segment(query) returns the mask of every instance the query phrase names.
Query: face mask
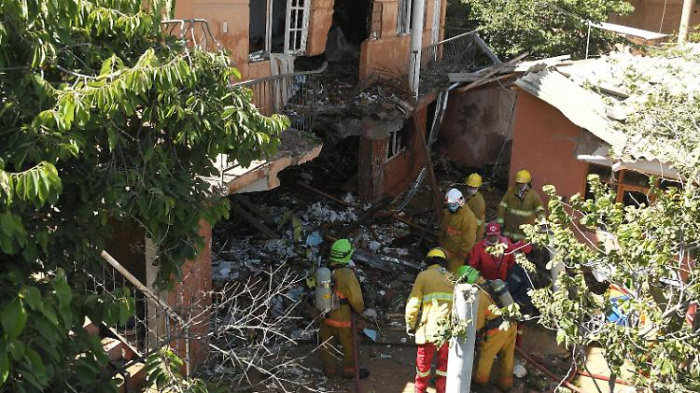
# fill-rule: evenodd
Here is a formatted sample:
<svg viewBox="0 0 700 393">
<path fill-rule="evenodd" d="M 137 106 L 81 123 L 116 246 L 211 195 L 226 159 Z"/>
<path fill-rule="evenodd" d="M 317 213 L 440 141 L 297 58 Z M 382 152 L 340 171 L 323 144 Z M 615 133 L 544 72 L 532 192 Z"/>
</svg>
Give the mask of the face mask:
<svg viewBox="0 0 700 393">
<path fill-rule="evenodd" d="M 475 195 L 478 190 L 478 188 L 468 187 L 466 190 L 467 195 L 470 196 L 471 196 Z"/>
<path fill-rule="evenodd" d="M 447 206 L 448 210 L 452 213 L 456 213 L 459 208 L 460 207 L 458 203 L 448 203 Z"/>
<path fill-rule="evenodd" d="M 521 193 L 527 190 L 528 186 L 528 184 L 526 183 L 517 183 L 516 186 L 517 190 Z"/>
<path fill-rule="evenodd" d="M 488 245 L 493 245 L 497 243 L 499 239 L 498 236 L 487 236 L 486 240 Z"/>
</svg>

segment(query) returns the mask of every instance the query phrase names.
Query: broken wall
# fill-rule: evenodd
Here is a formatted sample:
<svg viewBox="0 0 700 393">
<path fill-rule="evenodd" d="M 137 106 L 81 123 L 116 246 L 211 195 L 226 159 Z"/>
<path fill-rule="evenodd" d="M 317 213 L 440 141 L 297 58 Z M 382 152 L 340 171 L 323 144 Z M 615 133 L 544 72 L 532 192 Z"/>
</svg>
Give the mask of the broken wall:
<svg viewBox="0 0 700 393">
<path fill-rule="evenodd" d="M 189 335 L 200 338 L 204 340 L 189 340 L 190 359 L 192 370 L 206 359 L 208 348 L 206 338 L 209 332 L 210 312 L 212 301 L 211 297 L 212 283 L 212 262 L 211 257 L 212 227 L 205 221 L 200 219 L 198 235 L 204 238 L 204 246 L 193 261 L 186 261 L 182 268 L 182 280 L 174 285 L 173 289 L 167 292 L 165 299 L 168 305 L 187 321 L 192 320 Z M 183 359 L 187 349 L 185 340 L 176 340 L 170 345 Z"/>
<path fill-rule="evenodd" d="M 439 152 L 446 157 L 470 167 L 480 167 L 488 165 L 495 165 L 499 155 L 505 143 L 511 139 L 513 122 L 511 121 L 515 99 L 515 93 L 495 86 L 461 93 L 455 91 L 451 92 L 441 129 L 439 134 L 438 147 Z"/>
<path fill-rule="evenodd" d="M 651 31 L 665 33 L 676 33 L 679 28 L 682 10 L 683 0 L 631 0 L 629 1 L 634 7 L 634 11 L 630 14 L 623 17 L 614 15 L 609 18 L 609 22 Z M 690 28 L 700 25 L 700 2 L 694 1 L 691 12 Z"/>
<path fill-rule="evenodd" d="M 560 111 L 527 92 L 517 88 L 517 98 L 509 179 L 509 184 L 513 185 L 515 173 L 524 168 L 531 172 L 533 179 L 533 188 L 546 200 L 542 187 L 550 184 L 555 186 L 559 195 L 570 197 L 575 194 L 585 192 L 585 185 L 588 169 L 588 164 L 575 158 L 576 145 L 586 131 L 570 122 Z"/>
<path fill-rule="evenodd" d="M 426 127 L 420 133 L 413 127 L 413 122 L 409 117 L 404 137 L 408 139 L 406 146 L 402 152 L 387 160 L 388 139 L 375 140 L 363 137 L 360 142 L 358 162 L 358 193 L 363 200 L 376 201 L 387 195 L 392 196 L 398 195 L 407 189 L 410 184 L 414 181 L 425 163 L 416 152 L 418 140 L 415 138 L 426 138 Z M 422 124 L 427 124 L 427 105 L 416 111 L 413 115 L 418 117 L 418 121 Z"/>
<path fill-rule="evenodd" d="M 334 9 L 334 0 L 311 0 L 311 11 L 309 21 L 309 26 L 306 51 L 305 56 L 316 56 L 324 53 L 325 51 L 328 34 L 331 27 Z"/>
<path fill-rule="evenodd" d="M 410 56 L 410 33 L 402 34 L 397 34 L 397 23 L 399 2 L 395 0 L 375 0 L 370 31 L 370 38 L 362 43 L 361 47 L 360 70 L 360 80 L 369 77 L 378 71 L 387 72 L 397 75 L 407 75 Z M 438 36 L 441 40 L 444 35 L 444 25 L 446 5 L 446 0 L 425 0 L 425 6 L 424 25 L 422 42 L 424 46 L 430 45 L 433 34 L 433 24 L 436 1 L 442 2 L 439 9 L 441 13 Z"/>
</svg>

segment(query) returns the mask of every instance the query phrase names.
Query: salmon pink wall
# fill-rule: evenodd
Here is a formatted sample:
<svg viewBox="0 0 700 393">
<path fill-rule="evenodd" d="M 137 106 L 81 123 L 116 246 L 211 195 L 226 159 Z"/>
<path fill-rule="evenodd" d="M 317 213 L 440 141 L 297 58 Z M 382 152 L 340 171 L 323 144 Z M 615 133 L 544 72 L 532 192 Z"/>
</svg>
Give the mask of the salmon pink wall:
<svg viewBox="0 0 700 393">
<path fill-rule="evenodd" d="M 574 152 L 576 145 L 576 140 L 580 137 L 583 130 L 569 121 L 561 112 L 538 98 L 522 90 L 518 89 L 509 179 L 509 184 L 513 184 L 515 173 L 522 168 L 530 171 L 533 177 L 533 187 L 544 197 L 541 186 L 549 184 L 556 186 L 559 195 L 570 197 L 571 195 L 584 192 L 588 166 L 585 162 L 577 160 Z"/>
</svg>

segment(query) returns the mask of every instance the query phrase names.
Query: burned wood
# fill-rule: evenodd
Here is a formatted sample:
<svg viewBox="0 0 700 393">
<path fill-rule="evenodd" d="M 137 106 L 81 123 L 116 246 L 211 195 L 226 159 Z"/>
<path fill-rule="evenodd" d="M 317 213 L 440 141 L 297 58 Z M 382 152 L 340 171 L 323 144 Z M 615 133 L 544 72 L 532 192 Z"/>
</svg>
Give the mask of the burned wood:
<svg viewBox="0 0 700 393">
<path fill-rule="evenodd" d="M 309 190 L 327 198 L 337 203 L 346 207 L 351 207 L 351 205 L 344 201 L 331 195 L 326 193 L 300 181 L 297 184 Z"/>
<path fill-rule="evenodd" d="M 398 215 L 399 214 L 394 214 L 393 217 L 394 219 L 403 223 L 414 229 L 421 231 L 426 231 L 426 238 L 430 239 L 431 241 L 435 241 L 437 240 L 434 235 L 430 234 L 429 232 L 429 228 L 424 227 L 414 223 L 411 221 L 405 218 Z"/>
<path fill-rule="evenodd" d="M 265 237 L 269 239 L 275 239 L 279 236 L 272 230 L 266 226 L 253 216 L 249 213 L 236 204 L 234 202 L 231 206 L 232 210 L 239 216 L 250 223 L 252 225 Z"/>
<path fill-rule="evenodd" d="M 420 247 L 427 236 L 430 229 L 435 221 L 435 216 L 431 216 L 431 218 L 426 227 L 421 231 L 419 239 L 417 244 Z"/>
<path fill-rule="evenodd" d="M 472 82 L 466 86 L 456 89 L 459 92 L 464 92 L 478 86 L 502 70 L 516 63 L 521 60 L 529 54 L 529 52 L 525 52 L 505 63 L 501 63 L 497 65 L 491 67 L 490 71 L 486 72 L 482 77 Z"/>
<path fill-rule="evenodd" d="M 418 153 L 423 159 L 427 169 L 427 175 L 429 184 L 432 192 L 431 193 L 436 215 L 440 215 L 442 212 L 442 202 L 439 195 L 440 191 L 434 172 L 429 150 L 424 137 L 424 125 L 418 120 L 417 115 L 412 116 L 415 133 L 415 139 Z"/>
<path fill-rule="evenodd" d="M 267 224 L 273 226 L 275 225 L 274 221 L 268 216 L 263 212 L 256 207 L 247 197 L 241 194 L 233 194 L 232 197 L 238 202 L 243 205 L 251 212 L 259 217 Z"/>
</svg>

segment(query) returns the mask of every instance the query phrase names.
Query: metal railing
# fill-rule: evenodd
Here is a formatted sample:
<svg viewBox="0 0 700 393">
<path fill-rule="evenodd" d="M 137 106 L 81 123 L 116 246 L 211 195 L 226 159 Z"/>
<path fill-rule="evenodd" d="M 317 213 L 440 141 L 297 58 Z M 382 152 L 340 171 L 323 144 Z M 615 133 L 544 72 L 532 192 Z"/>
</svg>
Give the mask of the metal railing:
<svg viewBox="0 0 700 393">
<path fill-rule="evenodd" d="M 102 266 L 102 271 L 98 274 L 89 274 L 92 284 L 86 287 L 86 292 L 101 296 L 111 296 L 114 301 L 129 295 L 134 298 L 134 312 L 125 323 L 106 327 L 121 341 L 125 342 L 135 354 L 127 364 L 136 361 L 143 361 L 151 354 L 165 346 L 169 346 L 182 348 L 179 354 L 185 362 L 187 375 L 191 372 L 190 339 L 190 324 L 186 321 L 161 298 L 149 289 L 104 250 L 101 256 L 107 263 Z"/>
<path fill-rule="evenodd" d="M 192 18 L 194 19 L 174 19 L 162 21 L 161 25 L 168 34 L 177 36 L 178 38 L 186 43 L 186 47 L 190 47 L 210 52 L 219 51 L 223 49 L 222 45 L 216 39 L 211 31 L 208 20 L 204 19 Z"/>
<path fill-rule="evenodd" d="M 251 89 L 253 93 L 253 102 L 261 113 L 268 116 L 274 114 L 284 114 L 290 119 L 292 128 L 302 131 L 310 132 L 313 127 L 317 106 L 320 100 L 324 95 L 323 86 L 318 76 L 326 70 L 328 63 L 324 62 L 323 66 L 316 70 L 275 75 L 234 84 L 234 88 L 243 87 Z"/>
<path fill-rule="evenodd" d="M 436 43 L 423 47 L 421 51 L 420 90 L 421 95 L 437 90 L 444 89 L 449 84 L 448 74 L 468 70 L 474 66 L 477 45 L 475 40 L 476 36 L 476 31 L 472 31 L 463 33 Z"/>
</svg>

